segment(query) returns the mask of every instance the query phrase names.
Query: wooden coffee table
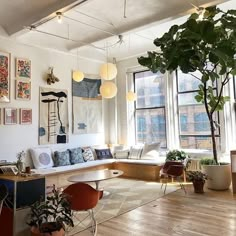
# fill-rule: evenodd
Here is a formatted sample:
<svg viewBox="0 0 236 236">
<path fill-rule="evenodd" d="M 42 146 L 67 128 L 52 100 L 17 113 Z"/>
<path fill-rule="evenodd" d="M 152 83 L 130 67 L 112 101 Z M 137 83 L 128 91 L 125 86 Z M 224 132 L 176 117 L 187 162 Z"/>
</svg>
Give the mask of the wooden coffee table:
<svg viewBox="0 0 236 236">
<path fill-rule="evenodd" d="M 69 177 L 67 180 L 70 182 L 95 182 L 97 191 L 99 188 L 99 182 L 105 180 L 118 177 L 122 175 L 123 173 L 124 172 L 120 170 L 116 170 L 104 169 L 105 170 L 101 170 L 89 171 L 83 172 L 74 176 Z"/>
</svg>

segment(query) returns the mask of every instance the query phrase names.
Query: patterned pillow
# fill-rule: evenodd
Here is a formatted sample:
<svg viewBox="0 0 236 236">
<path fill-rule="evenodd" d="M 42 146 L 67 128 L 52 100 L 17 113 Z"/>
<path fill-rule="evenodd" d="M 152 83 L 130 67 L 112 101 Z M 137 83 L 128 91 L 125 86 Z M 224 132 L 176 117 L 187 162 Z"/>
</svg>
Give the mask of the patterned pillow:
<svg viewBox="0 0 236 236">
<path fill-rule="evenodd" d="M 109 159 L 113 158 L 113 157 L 111 153 L 110 149 L 95 149 L 96 155 L 97 155 L 97 159 L 101 160 L 104 159 Z"/>
<path fill-rule="evenodd" d="M 88 161 L 93 161 L 95 159 L 94 156 L 92 149 L 89 147 L 85 148 L 83 148 L 83 157 L 85 162 Z"/>
<path fill-rule="evenodd" d="M 130 150 L 129 159 L 140 159 L 140 158 L 143 148 L 142 146 L 132 146 Z"/>
<path fill-rule="evenodd" d="M 83 157 L 82 150 L 81 148 L 75 148 L 73 149 L 68 149 L 68 150 L 70 154 L 70 163 L 72 164 L 83 163 L 84 161 Z"/>
<path fill-rule="evenodd" d="M 49 168 L 53 166 L 53 163 L 51 149 L 49 148 L 32 148 L 34 149 L 30 149 L 30 152 L 33 163 L 35 168 L 38 169 Z"/>
<path fill-rule="evenodd" d="M 55 151 L 54 154 L 54 164 L 56 167 L 59 166 L 64 166 L 72 164 L 70 162 L 70 157 L 69 152 L 67 149 L 66 151 L 58 152 L 60 151 Z"/>
</svg>

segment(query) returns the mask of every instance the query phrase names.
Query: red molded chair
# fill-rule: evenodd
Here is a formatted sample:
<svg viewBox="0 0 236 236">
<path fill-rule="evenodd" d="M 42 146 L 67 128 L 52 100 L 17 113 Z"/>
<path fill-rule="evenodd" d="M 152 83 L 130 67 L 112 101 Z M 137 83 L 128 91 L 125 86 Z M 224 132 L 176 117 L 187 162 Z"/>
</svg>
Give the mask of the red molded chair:
<svg viewBox="0 0 236 236">
<path fill-rule="evenodd" d="M 186 195 L 186 191 L 183 184 L 182 183 L 180 179 L 181 176 L 183 176 L 184 170 L 184 164 L 180 162 L 172 161 L 166 161 L 159 174 L 165 178 L 165 182 L 166 183 L 162 183 L 161 188 L 162 188 L 164 184 L 165 184 L 164 194 L 165 194 L 167 186 L 169 176 L 170 177 L 171 177 L 173 182 L 173 179 L 176 179 L 179 183 L 181 188 L 184 190 L 184 191 Z"/>
<path fill-rule="evenodd" d="M 68 199 L 71 205 L 71 209 L 75 212 L 83 211 L 87 211 L 91 217 L 92 225 L 91 227 L 93 235 L 96 235 L 97 231 L 97 224 L 96 220 L 94 216 L 93 208 L 97 205 L 98 201 L 102 198 L 103 194 L 103 190 L 97 190 L 85 183 L 76 183 L 69 186 L 63 191 L 68 197 Z M 76 219 L 80 221 L 77 225 L 80 223 L 84 223 L 83 222 L 87 217 L 82 220 Z"/>
</svg>

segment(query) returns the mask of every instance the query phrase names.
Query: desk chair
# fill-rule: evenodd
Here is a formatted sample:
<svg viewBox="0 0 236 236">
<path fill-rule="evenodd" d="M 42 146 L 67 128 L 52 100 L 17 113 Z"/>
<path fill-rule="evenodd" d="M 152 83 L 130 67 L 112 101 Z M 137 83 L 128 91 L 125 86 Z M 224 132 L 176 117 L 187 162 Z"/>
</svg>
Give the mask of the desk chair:
<svg viewBox="0 0 236 236">
<path fill-rule="evenodd" d="M 103 195 L 103 191 L 97 190 L 85 183 L 76 183 L 69 186 L 63 191 L 68 197 L 68 199 L 71 205 L 71 209 L 74 213 L 76 212 L 83 211 L 87 211 L 91 218 L 91 231 L 95 236 L 97 233 L 97 224 L 96 220 L 94 216 L 93 208 L 97 205 L 98 201 L 102 198 Z M 84 223 L 83 222 L 87 217 L 86 218 L 82 220 L 76 219 L 80 221 L 77 225 L 81 223 L 82 224 Z"/>
<path fill-rule="evenodd" d="M 1 215 L 2 208 L 4 201 L 6 198 L 8 194 L 8 190 L 6 186 L 3 184 L 1 185 L 0 186 L 0 213 Z"/>
<path fill-rule="evenodd" d="M 160 175 L 164 177 L 165 181 L 165 182 L 166 183 L 162 183 L 161 188 L 162 188 L 164 184 L 165 184 L 164 194 L 165 194 L 168 182 L 168 178 L 171 177 L 173 182 L 174 178 L 175 179 L 179 182 L 181 189 L 183 189 L 186 195 L 186 191 L 185 188 L 180 179 L 184 172 L 184 164 L 180 162 L 172 161 L 166 161 L 164 165 L 161 170 Z"/>
</svg>

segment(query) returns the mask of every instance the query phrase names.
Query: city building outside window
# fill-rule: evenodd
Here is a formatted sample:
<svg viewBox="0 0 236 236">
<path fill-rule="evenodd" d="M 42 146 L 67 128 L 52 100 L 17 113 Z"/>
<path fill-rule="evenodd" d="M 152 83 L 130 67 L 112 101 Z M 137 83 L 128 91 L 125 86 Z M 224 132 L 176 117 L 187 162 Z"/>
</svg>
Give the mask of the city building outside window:
<svg viewBox="0 0 236 236">
<path fill-rule="evenodd" d="M 163 75 L 159 73 L 155 74 L 149 71 L 144 71 L 140 72 L 134 72 L 134 83 L 135 91 L 137 95 L 137 99 L 135 103 L 135 131 L 136 143 L 144 143 L 161 142 L 161 147 L 166 147 L 167 143 L 166 138 L 166 126 L 165 103 L 165 84 Z"/>
<path fill-rule="evenodd" d="M 177 84 L 178 104 L 179 124 L 179 128 L 180 144 L 181 148 L 188 149 L 212 149 L 210 127 L 207 115 L 205 109 L 204 105 L 196 102 L 194 97 L 197 94 L 199 82 L 195 77 L 189 74 L 185 74 L 180 71 L 176 71 Z M 220 129 L 216 124 L 216 130 L 217 144 L 219 149 L 220 139 Z M 219 123 L 219 113 L 216 112 L 215 120 L 218 125 Z M 217 92 L 217 86 L 215 84 L 213 87 L 216 94 Z M 200 75 L 195 74 L 196 77 Z"/>
</svg>

